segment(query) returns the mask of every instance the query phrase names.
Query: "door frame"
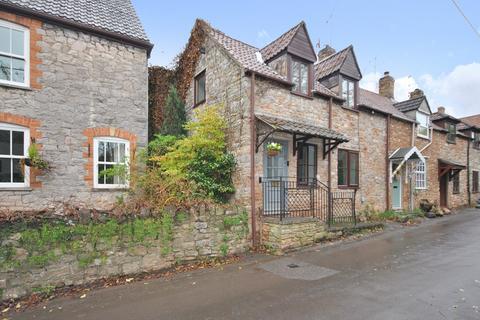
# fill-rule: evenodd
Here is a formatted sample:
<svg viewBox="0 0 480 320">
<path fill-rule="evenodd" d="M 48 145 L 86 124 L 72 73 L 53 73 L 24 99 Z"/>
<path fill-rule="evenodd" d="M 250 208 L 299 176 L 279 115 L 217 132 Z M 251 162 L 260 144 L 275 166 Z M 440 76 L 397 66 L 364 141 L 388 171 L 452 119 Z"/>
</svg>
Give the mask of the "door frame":
<svg viewBox="0 0 480 320">
<path fill-rule="evenodd" d="M 391 189 L 392 189 L 392 209 L 395 210 L 402 210 L 403 208 L 403 191 L 402 187 L 403 177 L 401 174 L 397 174 L 397 176 L 398 178 L 393 177 Z M 399 182 L 399 193 L 400 191 L 399 198 L 400 207 L 395 207 L 394 204 L 394 195 L 393 180 L 398 180 Z"/>
<path fill-rule="evenodd" d="M 439 178 L 439 185 L 440 207 L 448 207 L 448 198 L 449 176 L 450 172 L 448 172 Z"/>
<path fill-rule="evenodd" d="M 287 205 L 288 201 L 287 199 L 288 195 L 285 187 L 288 182 L 289 164 L 289 152 L 288 154 L 289 141 L 285 139 L 277 139 L 273 138 L 265 141 L 265 146 L 271 142 L 281 143 L 282 147 L 282 152 L 285 157 L 285 163 L 284 174 L 281 176 L 268 177 L 267 172 L 268 155 L 265 147 L 263 153 L 263 179 L 267 184 L 269 180 L 276 183 L 270 185 L 267 193 L 263 192 L 263 207 L 266 212 L 274 211 L 270 214 L 284 214 L 288 210 Z M 285 178 L 285 181 L 282 181 L 281 178 Z"/>
</svg>

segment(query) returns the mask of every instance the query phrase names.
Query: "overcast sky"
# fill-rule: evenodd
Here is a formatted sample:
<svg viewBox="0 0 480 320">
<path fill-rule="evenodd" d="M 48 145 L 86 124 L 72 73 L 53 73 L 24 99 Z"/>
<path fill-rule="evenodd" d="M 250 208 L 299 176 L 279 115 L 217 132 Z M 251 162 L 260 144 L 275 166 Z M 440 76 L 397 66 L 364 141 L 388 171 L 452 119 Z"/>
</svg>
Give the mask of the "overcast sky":
<svg viewBox="0 0 480 320">
<path fill-rule="evenodd" d="M 363 75 L 361 86 L 376 92 L 378 79 L 387 69 L 396 80 L 396 100 L 407 99 L 408 93 L 418 87 L 425 91 L 434 112 L 439 105 L 445 106 L 450 114 L 461 116 L 480 113 L 480 36 L 474 32 L 457 10 L 451 0 L 393 0 L 389 1 L 381 0 L 360 1 L 348 0 L 282 1 L 251 0 L 233 1 L 171 1 L 133 0 L 149 37 L 155 45 L 150 61 L 152 65 L 170 65 L 172 60 L 182 49 L 187 41 L 196 17 L 203 18 L 219 29 L 231 36 L 260 48 L 273 40 L 303 19 L 306 23 L 313 44 L 329 44 L 338 50 L 353 44 Z M 476 29 L 480 33 L 480 0 L 456 0 Z"/>
</svg>

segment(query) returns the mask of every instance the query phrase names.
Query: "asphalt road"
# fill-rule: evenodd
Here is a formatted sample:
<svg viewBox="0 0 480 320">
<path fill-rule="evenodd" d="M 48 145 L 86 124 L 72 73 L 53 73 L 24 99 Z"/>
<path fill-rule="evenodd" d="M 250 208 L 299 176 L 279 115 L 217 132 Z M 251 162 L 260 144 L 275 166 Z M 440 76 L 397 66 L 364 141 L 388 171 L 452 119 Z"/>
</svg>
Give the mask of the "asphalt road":
<svg viewBox="0 0 480 320">
<path fill-rule="evenodd" d="M 161 279 L 98 290 L 88 294 L 86 298 L 61 298 L 17 314 L 12 314 L 12 319 L 114 319 L 118 320 L 175 319 L 402 319 L 480 319 L 480 210 L 469 209 L 461 214 L 430 221 L 418 227 L 400 228 L 369 239 L 328 247 L 316 247 L 282 257 L 252 256 L 241 263 L 218 268 L 177 275 L 170 281 Z"/>
</svg>

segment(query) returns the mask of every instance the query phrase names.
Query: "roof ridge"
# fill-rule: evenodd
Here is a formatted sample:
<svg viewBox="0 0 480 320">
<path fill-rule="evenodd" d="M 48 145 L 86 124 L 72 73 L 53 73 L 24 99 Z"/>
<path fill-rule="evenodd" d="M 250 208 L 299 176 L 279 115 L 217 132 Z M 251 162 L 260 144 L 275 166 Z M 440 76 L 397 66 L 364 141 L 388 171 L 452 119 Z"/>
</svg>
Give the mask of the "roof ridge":
<svg viewBox="0 0 480 320">
<path fill-rule="evenodd" d="M 266 45 L 261 48 L 260 50 L 262 50 L 266 48 L 271 45 L 277 41 L 286 34 L 295 29 L 296 28 L 300 27 L 301 25 L 305 25 L 305 23 L 302 19 L 301 22 L 292 27 L 288 30 L 287 31 L 282 33 L 282 34 Z"/>
<path fill-rule="evenodd" d="M 427 98 L 425 96 L 421 96 L 419 97 L 406 99 L 406 100 L 401 101 L 393 103 L 395 105 L 397 105 L 409 102 L 418 100 Z"/>
<path fill-rule="evenodd" d="M 224 32 L 214 27 L 213 27 L 208 23 L 207 22 L 208 27 L 215 32 L 216 32 L 224 36 L 233 40 L 241 43 L 254 49 L 258 51 L 260 51 L 260 49 L 241 40 L 239 40 L 230 36 Z M 203 20 L 202 20 L 202 21 L 206 22 Z"/>
</svg>

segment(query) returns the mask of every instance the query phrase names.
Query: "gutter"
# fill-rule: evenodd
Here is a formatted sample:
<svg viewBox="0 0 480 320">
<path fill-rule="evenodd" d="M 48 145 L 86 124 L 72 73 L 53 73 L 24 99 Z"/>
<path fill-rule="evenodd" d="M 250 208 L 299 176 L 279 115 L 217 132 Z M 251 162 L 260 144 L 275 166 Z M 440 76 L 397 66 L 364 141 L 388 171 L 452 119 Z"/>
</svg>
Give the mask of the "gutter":
<svg viewBox="0 0 480 320">
<path fill-rule="evenodd" d="M 255 181 L 255 157 L 256 135 L 256 121 L 254 112 L 255 102 L 255 86 L 256 76 L 255 72 L 251 72 L 250 100 L 249 116 L 250 118 L 250 133 L 251 137 L 250 146 L 250 196 L 251 218 L 252 240 L 252 245 L 254 249 L 257 245 L 258 241 L 256 235 L 257 231 L 256 220 L 256 201 L 255 197 L 256 195 L 255 190 L 256 186 Z"/>
<path fill-rule="evenodd" d="M 147 40 L 135 38 L 116 32 L 109 31 L 72 20 L 70 19 L 58 17 L 53 15 L 30 9 L 10 4 L 0 3 L 0 9 L 11 11 L 23 15 L 30 16 L 72 29 L 85 32 L 96 34 L 108 39 L 146 49 L 149 58 L 154 45 Z"/>
</svg>

